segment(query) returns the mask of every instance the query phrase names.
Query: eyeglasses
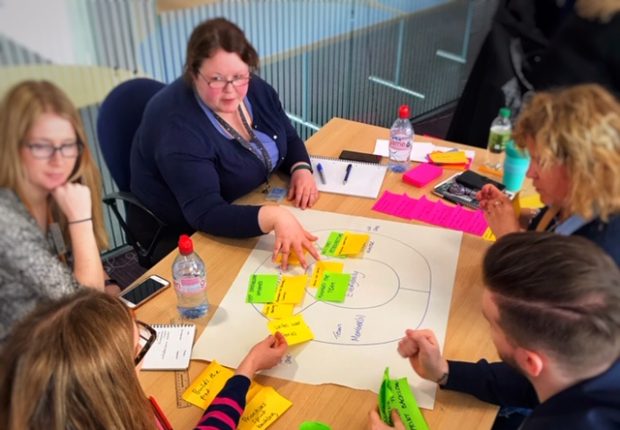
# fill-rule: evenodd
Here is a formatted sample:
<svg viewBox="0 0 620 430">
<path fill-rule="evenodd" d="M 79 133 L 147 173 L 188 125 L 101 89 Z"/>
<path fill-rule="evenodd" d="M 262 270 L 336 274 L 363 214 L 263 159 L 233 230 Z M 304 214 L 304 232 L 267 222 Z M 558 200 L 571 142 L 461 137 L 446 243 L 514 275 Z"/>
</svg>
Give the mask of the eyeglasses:
<svg viewBox="0 0 620 430">
<path fill-rule="evenodd" d="M 201 72 L 197 72 L 201 77 L 207 84 L 210 88 L 215 89 L 223 89 L 229 84 L 236 88 L 238 87 L 242 87 L 249 84 L 250 79 L 250 75 L 240 76 L 234 76 L 232 80 L 227 80 L 221 77 L 216 77 L 208 79 Z"/>
<path fill-rule="evenodd" d="M 26 143 L 25 146 L 28 147 L 34 157 L 38 159 L 49 159 L 53 157 L 57 151 L 65 158 L 76 158 L 81 152 L 82 147 L 80 143 L 74 142 L 76 143 L 68 143 L 57 146 L 51 144 L 37 143 Z"/>
<path fill-rule="evenodd" d="M 140 321 L 136 320 L 136 322 L 139 332 L 139 344 L 141 348 L 135 358 L 135 365 L 137 366 L 142 360 L 146 354 L 153 344 L 157 337 L 156 331 L 149 325 Z"/>
</svg>

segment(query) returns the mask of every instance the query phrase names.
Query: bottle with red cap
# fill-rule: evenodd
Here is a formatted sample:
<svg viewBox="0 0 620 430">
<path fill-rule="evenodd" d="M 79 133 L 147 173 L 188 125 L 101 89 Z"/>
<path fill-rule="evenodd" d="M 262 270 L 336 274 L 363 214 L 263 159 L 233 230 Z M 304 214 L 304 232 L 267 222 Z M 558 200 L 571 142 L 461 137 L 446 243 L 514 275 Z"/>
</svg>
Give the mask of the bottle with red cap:
<svg viewBox="0 0 620 430">
<path fill-rule="evenodd" d="M 410 111 L 408 105 L 400 105 L 398 113 L 398 117 L 390 129 L 389 150 L 389 165 L 390 170 L 400 173 L 406 171 L 409 166 L 409 162 L 414 136 L 414 132 L 413 127 L 410 121 Z"/>
<path fill-rule="evenodd" d="M 177 307 L 180 314 L 183 318 L 198 318 L 204 316 L 208 310 L 207 290 L 206 271 L 204 263 L 200 257 L 194 252 L 193 243 L 190 237 L 186 235 L 181 235 L 178 242 L 178 254 L 172 266 L 174 285 L 177 296 Z"/>
</svg>

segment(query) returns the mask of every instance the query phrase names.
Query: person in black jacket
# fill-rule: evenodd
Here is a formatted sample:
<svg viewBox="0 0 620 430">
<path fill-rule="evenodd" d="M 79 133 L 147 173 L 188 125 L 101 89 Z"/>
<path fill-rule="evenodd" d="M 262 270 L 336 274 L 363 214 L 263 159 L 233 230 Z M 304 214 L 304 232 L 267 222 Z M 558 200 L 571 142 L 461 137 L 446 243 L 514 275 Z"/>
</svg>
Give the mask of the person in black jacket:
<svg viewBox="0 0 620 430">
<path fill-rule="evenodd" d="M 410 361 L 415 372 L 425 379 L 437 382 L 443 388 L 471 394 L 482 400 L 503 406 L 531 408 L 532 412 L 521 424 L 520 430 L 579 429 L 620 429 L 620 271 L 612 259 L 588 240 L 575 236 L 563 236 L 550 233 L 524 232 L 503 236 L 488 250 L 483 263 L 484 289 L 482 295 L 482 311 L 490 326 L 491 337 L 503 362 L 490 363 L 482 359 L 476 363 L 449 361 L 442 357 L 437 339 L 430 330 L 408 330 L 398 346 L 398 352 Z M 390 428 L 376 422 L 376 413 L 371 413 L 372 430 Z"/>
<path fill-rule="evenodd" d="M 459 101 L 447 134 L 446 139 L 482 148 L 486 147 L 491 123 L 501 107 L 508 106 L 516 117 L 528 92 L 537 91 L 585 83 L 598 83 L 614 94 L 620 97 L 620 50 L 617 45 L 620 38 L 620 3 L 616 0 L 500 0 L 490 31 L 486 37 Z"/>
</svg>

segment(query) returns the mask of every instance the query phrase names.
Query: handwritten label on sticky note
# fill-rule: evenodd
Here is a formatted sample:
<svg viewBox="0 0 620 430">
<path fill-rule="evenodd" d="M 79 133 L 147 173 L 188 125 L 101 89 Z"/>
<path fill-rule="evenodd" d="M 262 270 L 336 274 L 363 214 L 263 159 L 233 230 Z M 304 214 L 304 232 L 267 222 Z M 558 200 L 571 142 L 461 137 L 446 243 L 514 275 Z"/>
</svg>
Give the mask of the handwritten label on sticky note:
<svg viewBox="0 0 620 430">
<path fill-rule="evenodd" d="M 322 254 L 326 256 L 337 256 L 337 252 L 338 250 L 344 235 L 344 233 L 340 232 L 331 232 L 328 237 L 326 244 L 322 247 Z"/>
<path fill-rule="evenodd" d="M 278 275 L 255 274 L 250 277 L 248 290 L 246 298 L 246 302 L 251 303 L 272 303 L 275 299 L 277 290 L 280 283 L 280 279 Z"/>
<path fill-rule="evenodd" d="M 292 403 L 278 393 L 271 387 L 263 387 L 249 402 L 246 406 L 244 412 L 239 421 L 238 430 L 252 430 L 265 429 L 279 418 L 287 410 L 292 406 Z"/>
<path fill-rule="evenodd" d="M 297 276 L 282 276 L 282 282 L 276 293 L 275 303 L 288 304 L 300 304 L 302 301 L 305 294 L 305 289 L 308 279 L 308 275 L 301 275 Z"/>
<path fill-rule="evenodd" d="M 266 304 L 263 308 L 262 312 L 267 318 L 272 319 L 280 319 L 287 318 L 293 315 L 294 308 L 294 304 Z"/>
<path fill-rule="evenodd" d="M 324 301 L 336 302 L 340 303 L 344 301 L 349 287 L 349 283 L 351 279 L 351 274 L 343 273 L 324 272 L 318 291 L 316 296 L 317 300 Z"/>
<path fill-rule="evenodd" d="M 320 261 L 316 261 L 311 278 L 310 285 L 312 287 L 318 287 L 323 276 L 323 273 L 327 271 L 339 273 L 342 272 L 344 265 L 342 262 L 332 261 L 327 261 L 324 260 Z"/>
<path fill-rule="evenodd" d="M 204 410 L 214 399 L 224 386 L 227 380 L 234 375 L 233 371 L 222 366 L 214 360 L 205 369 L 187 389 L 182 395 L 182 398 L 188 402 Z"/>
<path fill-rule="evenodd" d="M 385 369 L 384 375 L 382 384 L 379 391 L 378 402 L 378 407 L 382 421 L 393 426 L 391 415 L 392 410 L 396 409 L 406 430 L 428 430 L 428 426 L 423 417 L 406 378 L 396 379 L 390 379 L 388 367 Z"/>
<path fill-rule="evenodd" d="M 359 254 L 363 251 L 365 246 L 369 239 L 369 234 L 360 234 L 345 232 L 338 250 L 337 251 L 337 255 L 355 255 Z"/>
<path fill-rule="evenodd" d="M 285 337 L 289 346 L 305 342 L 313 339 L 314 336 L 309 326 L 305 322 L 301 314 L 289 318 L 277 320 L 273 320 L 268 323 L 269 330 L 272 334 L 278 331 Z"/>
<path fill-rule="evenodd" d="M 468 162 L 465 152 L 461 151 L 451 151 L 447 152 L 434 152 L 430 153 L 428 157 L 433 163 L 440 164 L 464 164 Z"/>
</svg>

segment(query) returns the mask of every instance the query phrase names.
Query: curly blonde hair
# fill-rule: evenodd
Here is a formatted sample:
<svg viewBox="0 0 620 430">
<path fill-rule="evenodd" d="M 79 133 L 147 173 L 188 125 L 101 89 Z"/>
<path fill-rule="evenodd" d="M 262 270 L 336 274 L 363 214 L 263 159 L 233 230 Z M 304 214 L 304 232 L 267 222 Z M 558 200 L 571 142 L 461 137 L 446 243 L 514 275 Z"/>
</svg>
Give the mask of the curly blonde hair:
<svg viewBox="0 0 620 430">
<path fill-rule="evenodd" d="M 585 84 L 564 89 L 541 92 L 534 95 L 518 117 L 513 135 L 518 147 L 525 148 L 528 141 L 533 143 L 540 160 L 541 168 L 560 163 L 566 166 L 571 181 L 566 209 L 588 219 L 598 215 L 605 222 L 610 215 L 620 211 L 620 104 L 607 90 L 596 84 Z"/>
</svg>

